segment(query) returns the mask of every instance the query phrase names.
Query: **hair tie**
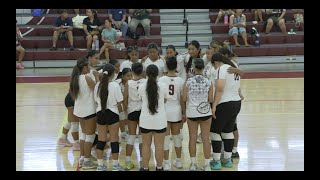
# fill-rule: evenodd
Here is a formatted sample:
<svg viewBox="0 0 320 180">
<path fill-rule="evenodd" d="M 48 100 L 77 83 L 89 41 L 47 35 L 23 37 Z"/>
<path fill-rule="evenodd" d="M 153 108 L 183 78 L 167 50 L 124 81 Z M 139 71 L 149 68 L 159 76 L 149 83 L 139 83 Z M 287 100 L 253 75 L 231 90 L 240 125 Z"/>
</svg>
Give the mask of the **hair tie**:
<svg viewBox="0 0 320 180">
<path fill-rule="evenodd" d="M 108 75 L 108 71 L 105 71 L 102 73 Z"/>
</svg>

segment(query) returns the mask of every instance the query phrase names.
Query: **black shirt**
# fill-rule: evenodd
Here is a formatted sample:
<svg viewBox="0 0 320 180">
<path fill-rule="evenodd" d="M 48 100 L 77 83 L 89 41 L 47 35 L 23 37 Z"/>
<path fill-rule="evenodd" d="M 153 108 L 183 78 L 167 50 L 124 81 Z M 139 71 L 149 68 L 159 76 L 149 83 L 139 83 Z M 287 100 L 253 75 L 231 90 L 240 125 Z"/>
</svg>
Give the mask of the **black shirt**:
<svg viewBox="0 0 320 180">
<path fill-rule="evenodd" d="M 89 17 L 87 17 L 83 20 L 83 24 L 87 25 L 87 28 L 88 32 L 94 31 L 92 30 L 94 29 L 89 26 L 98 26 L 98 27 L 102 25 L 102 24 L 98 18 L 94 18 L 93 22 L 92 24 Z"/>
</svg>

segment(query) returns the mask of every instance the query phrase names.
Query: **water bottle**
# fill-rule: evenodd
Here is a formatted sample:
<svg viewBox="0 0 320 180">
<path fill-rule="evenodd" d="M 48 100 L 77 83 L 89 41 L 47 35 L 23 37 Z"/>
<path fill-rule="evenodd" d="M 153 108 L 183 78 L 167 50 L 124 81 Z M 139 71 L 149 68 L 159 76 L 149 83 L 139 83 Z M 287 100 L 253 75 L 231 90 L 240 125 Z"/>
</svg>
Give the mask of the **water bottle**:
<svg viewBox="0 0 320 180">
<path fill-rule="evenodd" d="M 97 50 L 98 52 L 99 48 L 99 40 L 96 40 L 95 43 L 95 50 Z"/>
<path fill-rule="evenodd" d="M 95 43 L 93 41 L 92 46 L 92 50 L 95 50 Z"/>
<path fill-rule="evenodd" d="M 227 25 L 228 25 L 228 15 L 225 15 L 224 18 L 224 24 Z"/>
<path fill-rule="evenodd" d="M 258 38 L 255 40 L 255 46 L 260 47 L 260 42 Z"/>
</svg>

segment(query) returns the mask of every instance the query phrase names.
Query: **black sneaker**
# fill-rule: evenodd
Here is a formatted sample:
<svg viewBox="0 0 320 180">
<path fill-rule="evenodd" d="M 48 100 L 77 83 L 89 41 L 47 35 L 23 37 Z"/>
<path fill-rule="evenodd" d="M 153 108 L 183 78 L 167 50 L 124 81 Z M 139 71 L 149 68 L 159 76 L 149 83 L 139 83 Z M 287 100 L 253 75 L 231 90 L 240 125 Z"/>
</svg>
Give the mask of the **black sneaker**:
<svg viewBox="0 0 320 180">
<path fill-rule="evenodd" d="M 162 167 L 158 169 L 158 167 L 156 167 L 156 171 L 164 171 L 163 167 Z"/>
<path fill-rule="evenodd" d="M 57 49 L 57 47 L 52 46 L 54 47 L 50 48 L 50 51 L 56 51 Z"/>
<path fill-rule="evenodd" d="M 232 156 L 230 157 L 235 158 L 239 158 L 239 153 L 238 152 L 234 153 L 232 151 Z"/>
<path fill-rule="evenodd" d="M 149 169 L 145 169 L 141 167 L 139 171 L 149 171 Z"/>
<path fill-rule="evenodd" d="M 75 49 L 72 45 L 70 48 L 70 51 L 76 50 Z"/>
</svg>

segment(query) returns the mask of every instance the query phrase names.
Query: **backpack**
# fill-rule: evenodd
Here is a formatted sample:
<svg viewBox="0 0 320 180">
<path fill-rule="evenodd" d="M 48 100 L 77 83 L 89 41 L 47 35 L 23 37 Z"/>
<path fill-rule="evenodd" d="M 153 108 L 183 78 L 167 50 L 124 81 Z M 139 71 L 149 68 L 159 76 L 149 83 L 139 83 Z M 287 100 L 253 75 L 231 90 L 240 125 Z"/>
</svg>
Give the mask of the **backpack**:
<svg viewBox="0 0 320 180">
<path fill-rule="evenodd" d="M 42 15 L 44 11 L 43 9 L 31 9 L 31 14 L 34 16 L 39 17 L 37 16 L 42 16 Z"/>
</svg>

